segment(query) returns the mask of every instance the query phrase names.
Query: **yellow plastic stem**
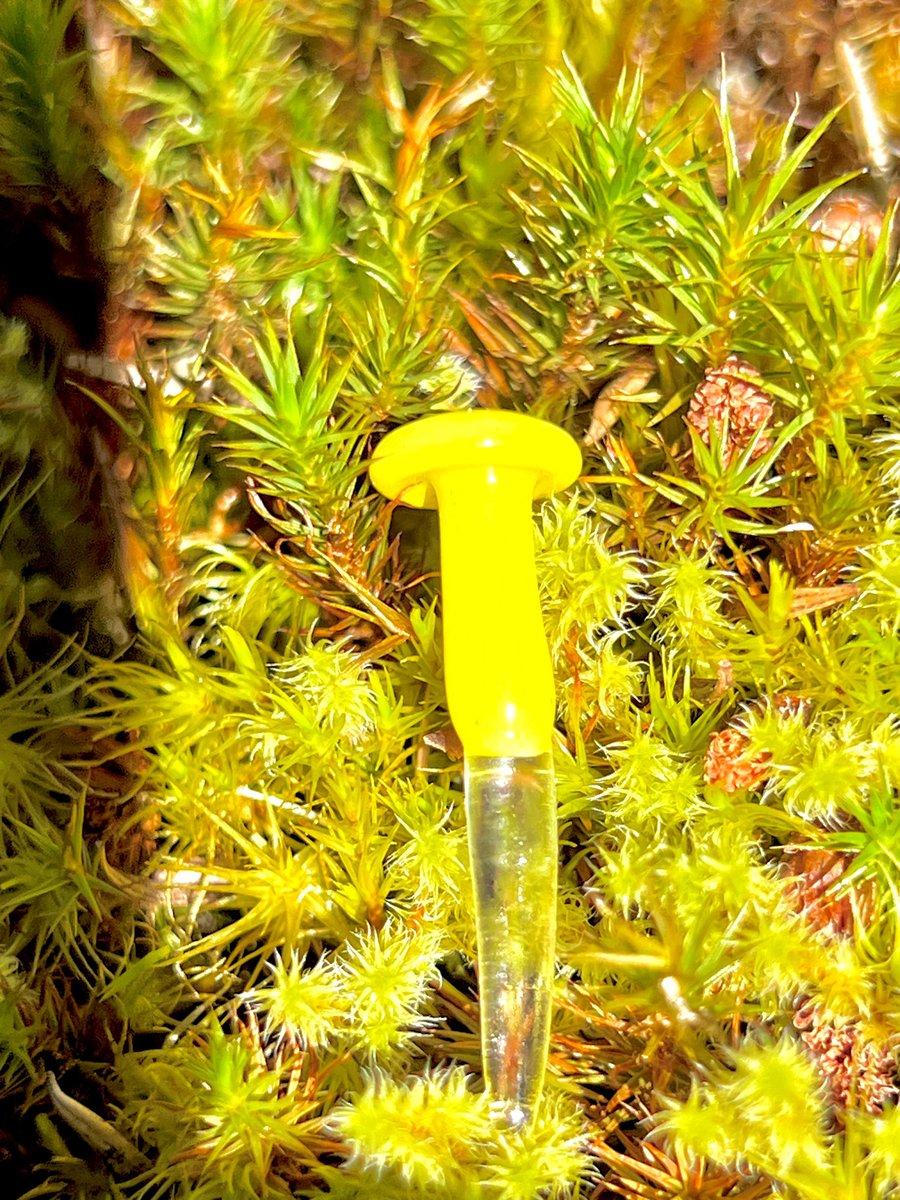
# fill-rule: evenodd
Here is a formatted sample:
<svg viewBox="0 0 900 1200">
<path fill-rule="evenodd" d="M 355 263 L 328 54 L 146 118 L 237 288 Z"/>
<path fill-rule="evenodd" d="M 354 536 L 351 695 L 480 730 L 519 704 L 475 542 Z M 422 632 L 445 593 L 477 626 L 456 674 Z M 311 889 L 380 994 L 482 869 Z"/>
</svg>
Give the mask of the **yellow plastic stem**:
<svg viewBox="0 0 900 1200">
<path fill-rule="evenodd" d="M 580 453 L 572 438 L 557 427 L 518 413 L 483 411 L 429 417 L 393 432 L 379 445 L 370 467 L 371 479 L 384 494 L 414 506 L 439 508 L 445 679 L 449 711 L 465 750 L 467 815 L 476 917 L 483 1059 L 487 1088 L 496 1109 L 514 1125 L 528 1119 L 538 1101 L 548 1053 L 554 961 L 557 866 L 556 812 L 551 750 L 554 715 L 553 670 L 543 629 L 534 559 L 533 500 L 572 483 L 580 468 Z"/>
<path fill-rule="evenodd" d="M 555 703 L 552 668 L 542 621 L 535 567 L 532 504 L 535 482 L 533 472 L 508 468 L 504 471 L 481 465 L 438 474 L 432 481 L 439 507 L 445 686 L 450 713 L 467 755 L 490 757 L 536 756 L 550 751 Z"/>
</svg>

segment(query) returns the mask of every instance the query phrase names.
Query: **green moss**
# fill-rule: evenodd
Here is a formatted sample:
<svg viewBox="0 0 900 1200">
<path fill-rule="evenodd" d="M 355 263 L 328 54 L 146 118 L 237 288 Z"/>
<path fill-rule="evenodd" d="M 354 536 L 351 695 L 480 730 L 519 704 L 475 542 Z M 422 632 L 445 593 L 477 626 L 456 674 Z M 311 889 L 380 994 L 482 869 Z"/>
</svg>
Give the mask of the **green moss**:
<svg viewBox="0 0 900 1200">
<path fill-rule="evenodd" d="M 90 162 L 119 190 L 110 260 L 118 299 L 104 370 L 118 379 L 137 337 L 127 382 L 87 387 L 99 423 L 89 431 L 56 374 L 31 362 L 22 325 L 0 325 L 0 840 L 0 1094 L 22 1116 L 0 1135 L 0 1152 L 42 1171 L 25 1195 L 154 1200 L 307 1196 L 524 1200 L 667 1195 L 889 1199 L 896 1189 L 898 996 L 900 457 L 896 352 L 900 307 L 891 223 L 838 248 L 813 227 L 832 191 L 867 163 L 840 112 L 807 129 L 766 92 L 736 88 L 753 57 L 726 6 L 523 3 L 99 0 L 81 13 L 92 56 L 71 54 L 70 7 L 45 0 L 51 33 L 37 41 L 12 3 L 0 52 L 0 142 L 14 149 L 0 188 L 33 187 L 39 158 L 74 188 Z M 475 405 L 521 409 L 562 424 L 584 443 L 583 477 L 534 513 L 538 577 L 557 685 L 556 759 L 560 823 L 559 960 L 549 1078 L 535 1124 L 514 1133 L 491 1118 L 481 1093 L 477 962 L 459 756 L 444 693 L 437 523 L 391 509 L 367 482 L 367 460 L 386 431 L 425 413 Z M 716 390 L 730 355 L 756 419 Z M 60 134 L 80 124 L 88 61 L 95 85 L 90 139 Z M 720 90 L 712 88 L 720 46 L 738 43 Z M 824 113 L 848 97 L 843 83 L 810 105 Z M 144 1158 L 98 1154 L 119 1135 Z M 886 106 L 887 70 L 873 58 L 873 88 Z M 97 486 L 82 473 L 91 446 Z"/>
</svg>

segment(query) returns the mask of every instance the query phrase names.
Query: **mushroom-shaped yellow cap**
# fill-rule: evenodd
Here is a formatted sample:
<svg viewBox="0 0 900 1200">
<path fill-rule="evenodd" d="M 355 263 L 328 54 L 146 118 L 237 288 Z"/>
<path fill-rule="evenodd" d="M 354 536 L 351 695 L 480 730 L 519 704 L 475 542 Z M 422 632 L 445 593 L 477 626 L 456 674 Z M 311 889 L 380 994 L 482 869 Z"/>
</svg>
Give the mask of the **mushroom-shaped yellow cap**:
<svg viewBox="0 0 900 1200">
<path fill-rule="evenodd" d="M 581 466 L 581 454 L 577 444 L 569 434 L 554 424 L 515 412 L 496 410 L 475 410 L 427 417 L 397 429 L 384 438 L 374 452 L 369 471 L 373 484 L 384 495 L 392 499 L 400 496 L 405 505 L 423 508 L 437 508 L 438 500 L 432 482 L 436 474 L 465 467 L 491 467 L 496 470 L 528 470 L 534 479 L 534 498 L 545 497 L 570 485 L 578 476 Z"/>
</svg>

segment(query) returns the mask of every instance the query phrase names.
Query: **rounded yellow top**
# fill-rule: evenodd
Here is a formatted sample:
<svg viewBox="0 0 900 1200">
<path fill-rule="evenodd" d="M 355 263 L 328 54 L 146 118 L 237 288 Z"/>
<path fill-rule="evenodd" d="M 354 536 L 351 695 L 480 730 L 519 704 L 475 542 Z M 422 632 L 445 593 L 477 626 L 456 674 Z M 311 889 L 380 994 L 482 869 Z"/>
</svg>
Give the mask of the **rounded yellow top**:
<svg viewBox="0 0 900 1200">
<path fill-rule="evenodd" d="M 515 412 L 483 409 L 430 416 L 398 428 L 387 435 L 375 449 L 368 471 L 373 484 L 382 494 L 412 507 L 437 508 L 437 495 L 430 481 L 435 474 L 466 467 L 489 467 L 495 469 L 526 469 L 535 473 L 533 498 L 547 496 L 570 485 L 577 477 L 581 468 L 581 456 L 577 443 L 560 427 L 544 420 Z"/>
</svg>

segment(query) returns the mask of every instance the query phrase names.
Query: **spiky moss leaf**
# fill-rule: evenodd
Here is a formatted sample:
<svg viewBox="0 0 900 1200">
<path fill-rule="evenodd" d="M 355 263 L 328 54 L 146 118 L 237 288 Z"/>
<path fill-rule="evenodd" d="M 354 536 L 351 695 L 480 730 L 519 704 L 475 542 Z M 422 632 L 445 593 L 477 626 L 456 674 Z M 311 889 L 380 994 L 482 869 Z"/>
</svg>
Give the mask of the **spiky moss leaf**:
<svg viewBox="0 0 900 1200">
<path fill-rule="evenodd" d="M 681 654 L 692 668 L 714 674 L 717 664 L 726 655 L 726 648 L 731 640 L 733 624 L 723 613 L 723 608 L 730 596 L 727 572 L 714 564 L 708 554 L 696 551 L 689 554 L 675 548 L 670 559 L 651 572 L 648 582 L 653 600 L 650 617 L 655 627 L 655 640 L 671 652 Z"/>
<path fill-rule="evenodd" d="M 416 785 L 407 780 L 400 780 L 386 791 L 384 802 L 395 815 L 400 827 L 388 868 L 392 886 L 406 893 L 414 904 L 421 906 L 429 920 L 437 917 L 459 928 L 466 952 L 474 952 L 474 921 L 464 813 L 459 794 L 437 784 Z"/>
<path fill-rule="evenodd" d="M 227 423 L 224 455 L 236 468 L 245 470 L 257 481 L 260 492 L 275 499 L 280 517 L 269 518 L 278 528 L 305 540 L 315 529 L 334 530 L 346 521 L 355 481 L 360 472 L 364 430 L 341 419 L 338 400 L 352 361 L 349 355 L 337 366 L 326 348 L 327 322 L 322 319 L 308 363 L 302 368 L 294 338 L 281 338 L 270 323 L 252 347 L 265 378 L 260 383 L 228 360 L 217 363 L 226 386 L 205 406 L 212 415 Z"/>
<path fill-rule="evenodd" d="M 513 1132 L 491 1117 L 486 1095 L 470 1091 L 471 1082 L 462 1069 L 434 1070 L 399 1085 L 379 1073 L 362 1093 L 332 1114 L 334 1126 L 353 1151 L 346 1168 L 360 1176 L 378 1194 L 392 1195 L 396 1187 L 402 1194 L 441 1197 L 451 1200 L 474 1200 L 479 1196 L 495 1196 L 503 1200 L 533 1200 L 570 1195 L 585 1172 L 587 1159 L 579 1152 L 581 1121 L 565 1104 L 548 1101 L 545 1112 L 521 1132 Z"/>
<path fill-rule="evenodd" d="M 58 764 L 52 762 L 35 739 L 24 740 L 29 730 L 41 718 L 36 711 L 27 712 L 28 696 L 25 684 L 17 688 L 9 689 L 0 700 L 0 786 L 4 799 L 4 812 L 11 821 L 21 820 L 30 825 L 43 816 L 45 808 L 58 809 L 60 803 L 54 793 L 64 793 L 72 783 L 59 768 Z M 0 831 L 0 840 L 4 845 L 8 845 L 11 828 Z"/>
<path fill-rule="evenodd" d="M 589 650 L 612 627 L 621 626 L 625 611 L 640 599 L 642 592 L 642 576 L 637 558 L 633 554 L 607 549 L 596 520 L 576 496 L 570 499 L 552 498 L 542 507 L 538 524 L 536 560 L 544 619 L 560 676 L 571 674 L 571 664 L 566 661 L 565 650 L 570 640 Z"/>
<path fill-rule="evenodd" d="M 346 327 L 352 346 L 347 352 L 353 361 L 340 397 L 342 407 L 355 423 L 370 421 L 374 415 L 379 419 L 411 420 L 435 411 L 463 409 L 475 404 L 478 391 L 483 387 L 483 379 L 460 357 L 446 351 L 444 334 L 438 325 L 425 329 L 415 321 L 411 304 L 399 310 L 378 295 Z"/>
<path fill-rule="evenodd" d="M 4 162 L 4 189 L 45 188 L 48 198 L 56 199 L 60 191 L 75 196 L 93 162 L 91 139 L 80 122 L 72 119 L 82 92 L 86 68 L 85 55 L 66 51 L 66 33 L 78 6 L 71 1 L 56 4 L 55 0 L 7 0 L 0 12 L 0 149 Z"/>
<path fill-rule="evenodd" d="M 554 768 L 558 817 L 562 827 L 570 820 L 580 817 L 591 817 L 594 812 L 594 801 L 596 786 L 596 773 L 586 762 L 564 752 L 561 748 L 557 748 L 554 757 Z"/>
<path fill-rule="evenodd" d="M 560 968 L 564 973 L 573 953 L 582 947 L 592 908 L 585 900 L 584 885 L 580 883 L 573 867 L 567 864 L 561 873 L 558 886 L 556 928 L 556 955 L 558 963 L 564 965 Z M 561 976 L 556 983 L 561 986 Z"/>
<path fill-rule="evenodd" d="M 862 590 L 856 604 L 858 617 L 869 619 L 884 636 L 895 637 L 900 629 L 900 532 L 893 528 L 886 529 L 875 543 L 861 551 L 861 563 L 851 574 L 851 579 Z"/>
<path fill-rule="evenodd" d="M 442 938 L 433 932 L 406 929 L 389 921 L 381 929 L 368 929 L 350 938 L 338 951 L 323 956 L 312 968 L 305 965 L 299 955 L 290 955 L 285 962 L 279 955 L 269 969 L 269 979 L 244 995 L 254 1009 L 265 1014 L 265 1034 L 276 1043 L 286 1040 L 324 1052 L 335 1046 L 347 1048 L 368 1061 L 393 1061 L 411 1046 L 416 1035 L 434 1022 L 427 1014 L 428 988 L 437 978 L 437 963 L 441 955 Z"/>
<path fill-rule="evenodd" d="M 894 789 L 900 788 L 900 721 L 894 713 L 871 730 L 865 746 L 865 762 L 867 774 L 878 779 L 879 784 L 885 784 Z"/>
<path fill-rule="evenodd" d="M 165 0 L 152 4 L 139 0 L 119 0 L 133 23 L 139 26 L 142 42 L 173 74 L 167 88 L 151 87 L 141 78 L 161 116 L 173 118 L 159 122 L 167 135 L 164 155 L 157 150 L 151 159 L 171 168 L 173 153 L 177 162 L 184 162 L 178 153 L 184 146 L 203 145 L 213 154 L 218 165 L 244 154 L 251 158 L 269 141 L 260 134 L 268 131 L 262 118 L 265 105 L 271 98 L 274 79 L 288 80 L 290 51 L 282 36 L 274 5 L 268 0 L 258 4 L 250 0 Z"/>
<path fill-rule="evenodd" d="M 48 385 L 26 362 L 30 338 L 26 326 L 18 321 L 0 317 L 0 454 L 4 462 L 4 474 L 9 471 L 13 462 L 24 462 L 40 446 L 45 453 L 56 449 L 50 427 L 54 417 Z"/>
<path fill-rule="evenodd" d="M 566 1100 L 548 1098 L 530 1126 L 501 1140 L 498 1151 L 490 1156 L 486 1164 L 484 1191 L 503 1200 L 533 1200 L 538 1197 L 548 1200 L 563 1200 L 574 1195 L 590 1169 L 583 1142 L 584 1123 L 582 1115 Z"/>
<path fill-rule="evenodd" d="M 886 928 L 895 929 L 898 918 L 897 891 L 900 880 L 900 805 L 896 785 L 892 787 L 886 781 L 880 786 L 871 788 L 862 801 L 847 800 L 845 807 L 850 819 L 841 823 L 838 828 L 821 836 L 822 848 L 850 856 L 835 892 L 853 898 L 858 897 L 861 888 L 881 898 L 882 903 L 873 920 L 860 922 L 873 925 L 884 923 Z"/>
<path fill-rule="evenodd" d="M 888 491 L 895 507 L 900 500 L 900 431 L 897 427 L 896 419 L 891 419 L 888 428 L 877 433 L 872 439 L 872 443 L 877 462 L 880 468 L 880 482 Z"/>
<path fill-rule="evenodd" d="M 277 761 L 283 772 L 295 766 L 326 777 L 338 776 L 343 765 L 351 762 L 376 769 L 382 757 L 392 757 L 408 738 L 411 721 L 401 696 L 395 695 L 390 677 L 382 670 L 369 668 L 364 659 L 329 643 L 313 644 L 306 647 L 302 655 L 272 664 L 268 673 L 259 680 L 262 689 L 257 698 L 259 717 L 255 731 L 253 715 L 238 723 L 237 730 L 251 755 L 255 744 L 258 756 L 270 762 Z"/>
<path fill-rule="evenodd" d="M 771 707 L 747 712 L 740 722 L 750 741 L 750 754 L 768 758 L 766 798 L 783 804 L 785 810 L 813 823 L 837 826 L 870 810 L 873 797 L 896 783 L 900 769 L 900 741 L 893 716 L 881 721 L 878 709 L 868 715 L 877 721 L 866 731 L 855 714 L 853 718 L 826 711 L 812 716 L 784 714 Z"/>
<path fill-rule="evenodd" d="M 895 1187 L 900 1175 L 900 1108 L 892 1107 L 883 1117 L 872 1120 L 869 1135 L 869 1165 L 879 1185 L 888 1194 L 891 1187 Z"/>
<path fill-rule="evenodd" d="M 255 988 L 247 997 L 254 1009 L 263 1014 L 266 1038 L 278 1045 L 284 1040 L 312 1050 L 320 1054 L 345 1034 L 349 1003 L 349 997 L 342 978 L 333 961 L 323 958 L 311 968 L 306 967 L 297 955 L 291 954 L 286 961 L 279 956 L 271 967 L 268 981 Z"/>
<path fill-rule="evenodd" d="M 800 685 L 801 693 L 814 711 L 848 714 L 865 730 L 875 729 L 900 712 L 900 638 L 890 631 L 897 613 L 880 603 L 874 610 L 864 601 L 819 621 L 804 619 L 803 640 L 796 645 L 789 678 Z"/>
<path fill-rule="evenodd" d="M 377 698 L 368 683 L 365 663 L 359 657 L 333 643 L 309 642 L 302 654 L 282 660 L 272 667 L 273 676 L 292 693 L 295 689 L 311 707 L 317 727 L 333 737 L 335 745 L 341 743 L 354 748 L 363 747 L 371 743 L 378 721 Z"/>
<path fill-rule="evenodd" d="M 134 1034 L 148 1034 L 169 1028 L 172 1023 L 171 1015 L 189 996 L 189 987 L 182 972 L 177 969 L 175 956 L 170 948 L 164 945 L 150 950 L 136 958 L 123 957 L 117 965 L 121 968 L 101 993 L 102 1002 L 111 1004 L 122 1020 Z"/>
<path fill-rule="evenodd" d="M 15 916 L 17 931 L 9 949 L 16 954 L 29 947 L 34 962 L 44 972 L 60 961 L 73 975 L 92 985 L 103 971 L 97 949 L 98 928 L 111 907 L 108 899 L 116 890 L 99 878 L 82 837 L 83 808 L 74 803 L 65 835 L 44 815 L 31 826 L 8 818 L 6 856 L 0 859 L 0 920 Z M 122 920 L 122 930 L 127 938 L 128 920 Z"/>
<path fill-rule="evenodd" d="M 236 958 L 252 944 L 262 951 L 274 952 L 280 946 L 303 951 L 316 937 L 345 935 L 349 924 L 323 882 L 321 855 L 309 845 L 295 851 L 286 839 L 278 837 L 273 844 L 256 845 L 235 829 L 230 829 L 215 821 L 221 857 L 229 856 L 235 865 L 220 865 L 208 875 L 172 861 L 165 884 L 170 889 L 186 876 L 185 910 L 181 914 L 169 898 L 164 928 L 182 944 L 185 956 L 195 957 L 230 945 Z M 197 900 L 204 901 L 207 912 L 214 912 L 216 895 L 228 896 L 226 903 L 240 914 L 228 913 L 225 919 L 207 918 L 205 922 L 196 923 Z M 338 872 L 331 882 L 335 891 L 341 882 Z"/>
<path fill-rule="evenodd" d="M 743 838 L 726 830 L 704 831 L 683 837 L 680 843 L 649 845 L 647 834 L 629 837 L 616 849 L 600 850 L 597 855 L 602 864 L 595 879 L 595 902 L 602 919 L 583 929 L 581 941 L 566 961 L 579 968 L 584 983 L 604 990 L 604 1003 L 616 1012 L 641 1010 L 653 1014 L 668 1006 L 690 1026 L 701 1013 L 708 1019 L 727 1019 L 742 1008 L 748 988 L 746 970 L 770 923 L 781 911 L 782 895 L 776 883 L 747 852 Z M 770 977 L 753 980 L 756 997 L 773 986 Z"/>
<path fill-rule="evenodd" d="M 287 648 L 303 644 L 308 629 L 313 626 L 320 613 L 317 606 L 291 586 L 282 569 L 275 561 L 252 562 L 245 555 L 245 547 L 239 544 L 234 546 L 211 546 L 193 562 L 190 580 L 186 581 L 184 609 L 191 614 L 192 626 L 191 647 L 202 658 L 219 660 L 225 652 L 223 630 L 232 629 L 251 644 L 257 643 L 275 656 L 286 652 Z"/>
<path fill-rule="evenodd" d="M 231 870 L 249 857 L 263 872 L 289 864 L 315 872 L 315 851 L 295 844 L 296 827 L 321 818 L 329 827 L 321 836 L 330 848 L 352 842 L 359 830 L 359 813 L 369 805 L 373 772 L 402 749 L 411 719 L 383 669 L 370 669 L 362 658 L 334 645 L 306 644 L 303 653 L 281 656 L 232 627 L 220 626 L 217 654 L 209 642 L 196 657 L 174 640 L 164 642 L 172 669 L 125 663 L 115 672 L 118 695 L 112 705 L 125 730 L 137 724 L 154 760 L 153 784 L 162 798 L 173 854 L 200 846 L 204 855 L 211 835 L 220 846 L 220 865 Z M 111 702 L 98 682 L 94 693 L 99 701 Z M 256 842 L 241 841 L 248 821 Z M 299 801 L 303 794 L 318 807 Z M 253 888 L 262 889 L 262 874 Z"/>
<path fill-rule="evenodd" d="M 662 121 L 647 135 L 642 127 L 641 80 L 621 78 L 607 118 L 597 118 L 588 94 L 572 68 L 555 76 L 556 99 L 567 120 L 559 126 L 565 152 L 561 166 L 521 152 L 526 166 L 537 175 L 543 187 L 535 193 L 511 196 L 522 212 L 523 225 L 535 244 L 534 256 L 544 269 L 535 271 L 537 280 L 548 277 L 543 289 L 592 301 L 600 312 L 608 305 L 619 307 L 624 293 L 629 293 L 629 275 L 634 275 L 634 251 L 638 239 L 646 252 L 649 229 L 658 226 L 661 216 L 651 197 L 651 187 L 658 175 L 668 174 L 656 155 L 665 143 L 671 149 L 681 137 L 677 120 Z"/>
<path fill-rule="evenodd" d="M 565 648 L 557 658 L 558 671 L 562 673 L 557 685 L 557 709 L 572 742 L 577 745 L 590 733 L 590 741 L 602 742 L 627 736 L 634 725 L 636 709 L 646 674 L 646 665 L 630 652 L 630 637 L 622 630 L 603 636 L 596 636 L 591 645 Z"/>
<path fill-rule="evenodd" d="M 798 249 L 781 283 L 768 297 L 776 323 L 775 335 L 791 349 L 793 380 L 821 414 L 837 411 L 859 417 L 895 410 L 896 375 L 892 360 L 885 350 L 897 330 L 899 315 L 893 253 L 889 248 L 892 220 L 884 220 L 876 247 L 868 253 L 849 256 L 834 254 L 817 245 L 814 250 L 800 236 Z"/>
<path fill-rule="evenodd" d="M 346 1168 L 377 1180 L 399 1175 L 407 1185 L 450 1193 L 451 1187 L 458 1186 L 460 1196 L 466 1195 L 466 1170 L 477 1170 L 478 1155 L 490 1120 L 486 1097 L 472 1092 L 465 1072 L 458 1068 L 446 1071 L 435 1071 L 401 1085 L 378 1073 L 363 1093 L 334 1112 L 331 1122 L 353 1151 Z"/>
<path fill-rule="evenodd" d="M 681 918 L 687 927 L 701 920 L 704 912 L 719 911 L 730 921 L 742 914 L 750 914 L 763 924 L 783 901 L 783 891 L 772 870 L 763 863 L 761 853 L 747 842 L 744 831 L 721 821 L 718 814 L 709 814 L 706 818 L 695 823 L 689 840 L 675 851 L 666 870 L 665 889 L 674 900 Z"/>
<path fill-rule="evenodd" d="M 133 1132 L 156 1151 L 150 1195 L 164 1195 L 169 1187 L 176 1196 L 200 1195 L 234 1197 L 271 1194 L 270 1172 L 276 1152 L 310 1158 L 304 1138 L 306 1117 L 312 1106 L 284 1092 L 281 1075 L 255 1059 L 244 1037 L 225 1033 L 217 1023 L 210 1023 L 208 1031 L 170 1044 L 165 1050 L 124 1054 L 117 1062 L 117 1069 L 126 1097 L 124 1112 Z"/>
<path fill-rule="evenodd" d="M 657 838 L 664 830 L 681 827 L 690 822 L 707 807 L 699 764 L 686 761 L 684 756 L 674 753 L 662 739 L 643 729 L 640 719 L 636 717 L 630 740 L 620 742 L 606 749 L 612 772 L 598 780 L 596 788 L 596 815 L 607 827 L 632 832 L 642 830 Z"/>
<path fill-rule="evenodd" d="M 642 833 L 631 835 L 625 831 L 610 845 L 600 844 L 595 852 L 599 866 L 595 883 L 602 886 L 602 894 L 606 901 L 615 911 L 625 914 L 637 912 L 646 913 L 651 892 L 648 883 L 656 873 L 665 874 L 671 848 L 649 841 Z"/>
<path fill-rule="evenodd" d="M 473 4 L 458 0 L 427 0 L 421 13 L 412 10 L 406 17 L 415 39 L 428 48 L 441 63 L 455 74 L 493 77 L 498 70 L 515 62 L 517 74 L 533 55 L 533 23 L 537 14 L 529 0 L 502 0 L 498 3 Z"/>
<path fill-rule="evenodd" d="M 445 937 L 442 931 L 435 929 L 413 931 L 387 921 L 381 929 L 371 928 L 349 942 L 340 956 L 340 970 L 343 987 L 349 1002 L 350 1020 L 357 1049 L 376 1059 L 410 1045 L 417 1029 L 427 1027 L 429 1020 L 425 1012 L 429 984 L 437 980 L 437 964 L 443 952 Z"/>
<path fill-rule="evenodd" d="M 756 928 L 747 930 L 740 946 L 741 966 L 748 988 L 760 1012 L 770 1016 L 787 1006 L 795 1004 L 801 996 L 812 996 L 827 1017 L 855 1018 L 869 1011 L 875 997 L 876 971 L 862 961 L 854 945 L 849 942 L 831 942 L 811 932 L 802 920 L 783 909 L 773 909 L 768 919 Z"/>
<path fill-rule="evenodd" d="M 821 1084 L 810 1058 L 795 1041 L 785 1038 L 775 1044 L 746 1043 L 735 1054 L 731 1071 L 719 1070 L 708 1082 L 695 1084 L 688 1099 L 667 1114 L 659 1127 L 685 1157 L 702 1156 L 724 1166 L 748 1165 L 800 1189 L 811 1185 L 813 1197 L 821 1193 L 821 1189 L 834 1184 L 832 1149 L 826 1136 L 826 1113 Z"/>
<path fill-rule="evenodd" d="M 35 1075 L 36 1071 L 30 1056 L 30 1048 L 33 1042 L 42 1031 L 38 1022 L 33 1019 L 35 995 L 27 986 L 17 959 L 8 953 L 0 952 L 0 1093 L 9 1093 L 24 1083 L 27 1074 Z"/>
<path fill-rule="evenodd" d="M 779 794 L 787 810 L 811 820 L 827 821 L 861 797 L 871 779 L 866 761 L 868 755 L 858 729 L 852 721 L 844 719 L 834 723 L 815 720 L 794 747 L 795 758 L 773 759 L 770 768 L 773 791 Z"/>
<path fill-rule="evenodd" d="M 659 1002 L 646 988 L 669 974 L 679 981 L 690 1008 L 725 1018 L 748 1005 L 752 1012 L 768 1019 L 793 1006 L 801 996 L 813 996 L 828 1015 L 857 1019 L 878 1004 L 878 968 L 866 962 L 852 942 L 832 942 L 815 933 L 794 911 L 783 881 L 757 848 L 748 847 L 743 829 L 721 824 L 711 812 L 675 839 L 671 834 L 662 842 L 643 831 L 621 837 L 615 846 L 601 846 L 594 852 L 601 865 L 594 882 L 605 918 L 584 931 L 581 941 L 567 961 L 578 966 L 585 981 L 601 987 L 614 979 L 622 995 L 644 988 L 644 1001 L 653 1007 Z M 614 1006 L 622 1002 L 619 994 L 605 1001 Z"/>
</svg>

